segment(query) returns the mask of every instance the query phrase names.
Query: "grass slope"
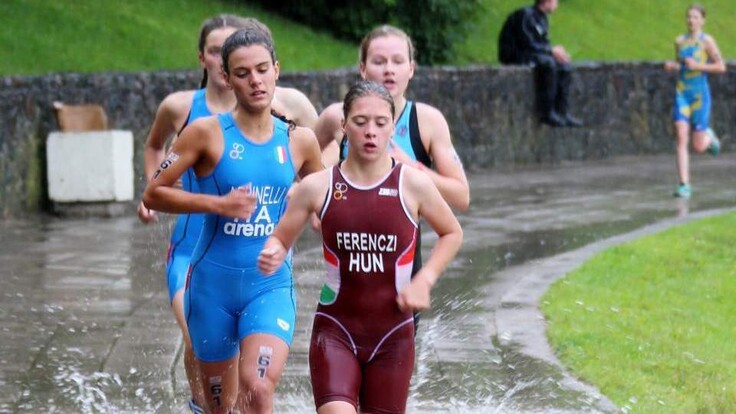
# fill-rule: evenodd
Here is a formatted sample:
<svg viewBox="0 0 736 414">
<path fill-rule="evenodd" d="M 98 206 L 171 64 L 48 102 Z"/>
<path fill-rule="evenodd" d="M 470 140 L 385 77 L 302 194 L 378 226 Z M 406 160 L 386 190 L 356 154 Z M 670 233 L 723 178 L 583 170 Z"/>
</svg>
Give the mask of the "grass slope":
<svg viewBox="0 0 736 414">
<path fill-rule="evenodd" d="M 588 61 L 655 60 L 672 59 L 674 54 L 674 40 L 677 35 L 686 32 L 685 17 L 686 9 L 694 0 L 559 0 L 560 7 L 550 18 L 550 36 L 553 43 L 564 45 L 577 61 Z M 466 41 L 460 48 L 461 55 L 460 63 L 497 63 L 497 48 L 498 34 L 507 15 L 517 8 L 533 4 L 534 0 L 483 0 L 484 10 Z M 707 17 L 704 30 L 715 37 L 725 58 L 736 58 L 736 29 L 733 24 L 736 20 L 736 10 L 733 0 L 699 0 L 706 7 Z"/>
<path fill-rule="evenodd" d="M 736 300 L 736 255 L 733 250 L 736 245 L 736 212 L 725 215 L 704 219 L 604 251 L 553 285 L 544 297 L 542 308 L 549 323 L 548 336 L 558 356 L 576 375 L 596 386 L 613 401 L 630 413 L 736 413 Z"/>
<path fill-rule="evenodd" d="M 356 65 L 357 45 L 338 40 L 236 0 L 131 0 L 123 1 L 73 0 L 1 0 L 0 7 L 3 23 L 0 27 L 0 75 L 19 74 L 29 75 L 64 71 L 147 70 L 193 68 L 197 67 L 195 46 L 200 22 L 213 14 L 226 12 L 254 16 L 268 24 L 274 33 L 278 54 L 284 70 L 316 70 Z M 551 18 L 551 35 L 553 42 L 565 45 L 577 61 L 659 60 L 672 58 L 674 37 L 685 31 L 684 14 L 690 0 L 560 0 L 560 8 Z M 530 4 L 534 0 L 483 0 L 484 6 L 472 31 L 460 48 L 459 64 L 496 63 L 498 33 L 507 13 L 519 7 Z M 715 36 L 726 58 L 736 58 L 736 11 L 732 0 L 701 0 L 708 10 L 706 30 Z"/>
<path fill-rule="evenodd" d="M 87 0 L 1 0 L 0 13 L 3 23 L 0 28 L 0 75 L 21 74 L 26 75 L 68 71 L 94 71 L 117 70 L 124 71 L 197 68 L 197 41 L 201 22 L 208 17 L 223 12 L 255 17 L 267 24 L 273 32 L 283 71 L 319 69 L 355 65 L 357 55 L 356 46 L 346 42 L 338 41 L 327 35 L 236 1 L 214 0 L 163 0 L 159 1 L 141 0 L 111 1 Z"/>
</svg>

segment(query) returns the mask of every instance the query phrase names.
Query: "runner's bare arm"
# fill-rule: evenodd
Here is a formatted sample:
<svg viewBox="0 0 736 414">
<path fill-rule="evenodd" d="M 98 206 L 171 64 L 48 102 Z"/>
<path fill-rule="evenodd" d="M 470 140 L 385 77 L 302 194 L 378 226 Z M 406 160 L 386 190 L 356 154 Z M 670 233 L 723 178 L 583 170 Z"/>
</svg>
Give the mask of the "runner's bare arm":
<svg viewBox="0 0 736 414">
<path fill-rule="evenodd" d="M 297 127 L 292 133 L 292 138 L 289 145 L 292 154 L 294 158 L 295 166 L 299 176 L 302 178 L 312 173 L 322 170 L 323 166 L 321 159 L 321 154 L 318 143 L 312 130 L 307 128 Z"/>
<path fill-rule="evenodd" d="M 246 188 L 237 189 L 222 196 L 217 196 L 198 193 L 191 193 L 175 187 L 175 183 L 189 167 L 213 168 L 222 152 L 222 140 L 213 139 L 211 130 L 219 130 L 216 117 L 200 118 L 185 128 L 160 166 L 153 176 L 143 193 L 143 202 L 146 207 L 151 209 L 173 213 L 200 212 L 209 212 L 225 216 L 237 218 L 248 218 L 255 207 L 255 196 Z M 220 145 L 212 145 L 213 141 Z"/>
<path fill-rule="evenodd" d="M 266 242 L 259 256 L 258 263 L 259 270 L 265 275 L 269 275 L 276 271 L 285 259 L 287 253 L 303 230 L 304 226 L 311 215 L 320 209 L 327 188 L 329 177 L 327 170 L 306 176 L 295 189 L 294 193 L 290 199 L 286 210 L 275 230 Z"/>
<path fill-rule="evenodd" d="M 279 87 L 277 90 L 277 96 L 287 108 L 289 113 L 287 117 L 294 121 L 296 125 L 308 128 L 313 129 L 318 119 L 318 114 L 314 106 L 307 96 L 297 89 L 293 88 Z"/>
<path fill-rule="evenodd" d="M 708 54 L 709 60 L 704 69 L 705 72 L 717 74 L 725 73 L 727 69 L 718 46 L 715 40 L 712 36 L 707 36 L 705 43 L 706 53 Z"/>
<path fill-rule="evenodd" d="M 428 138 L 429 148 L 428 152 L 434 163 L 435 170 L 421 168 L 428 174 L 439 191 L 450 206 L 462 211 L 467 210 L 470 202 L 469 187 L 462 163 L 452 143 L 449 127 L 444 117 L 439 110 L 428 105 L 419 103 L 417 107 L 420 129 L 420 135 Z"/>
<path fill-rule="evenodd" d="M 322 159 L 325 166 L 331 166 L 336 164 L 339 160 L 339 141 L 342 137 L 342 122 L 343 116 L 341 103 L 333 103 L 323 110 L 318 119 L 315 125 L 314 130 L 322 152 Z"/>
<path fill-rule="evenodd" d="M 447 266 L 457 253 L 462 243 L 463 235 L 462 228 L 447 203 L 428 177 L 415 169 L 407 168 L 404 172 L 405 188 L 408 209 L 418 216 L 423 217 L 439 237 L 428 259 L 406 288 L 401 291 L 397 298 L 397 303 L 400 309 L 420 311 L 430 307 L 430 291 Z"/>
<path fill-rule="evenodd" d="M 183 91 L 170 94 L 160 103 L 155 116 L 144 147 L 144 170 L 145 180 L 149 181 L 159 165 L 163 162 L 165 155 L 165 148 L 166 142 L 176 134 L 177 130 L 186 120 L 187 113 L 192 99 L 193 91 Z M 156 219 L 155 210 L 147 209 L 141 201 L 137 210 L 139 219 L 144 223 L 148 223 Z"/>
</svg>

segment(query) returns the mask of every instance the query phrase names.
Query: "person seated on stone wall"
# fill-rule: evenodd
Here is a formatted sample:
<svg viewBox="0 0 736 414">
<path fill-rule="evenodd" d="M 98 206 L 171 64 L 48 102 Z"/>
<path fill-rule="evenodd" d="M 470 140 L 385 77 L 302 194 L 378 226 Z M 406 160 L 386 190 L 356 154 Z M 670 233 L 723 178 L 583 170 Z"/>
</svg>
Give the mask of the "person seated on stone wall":
<svg viewBox="0 0 736 414">
<path fill-rule="evenodd" d="M 568 100 L 571 73 L 570 56 L 562 45 L 551 46 L 548 36 L 549 25 L 547 15 L 552 13 L 558 8 L 558 0 L 534 0 L 536 4 L 513 11 L 507 18 L 503 25 L 499 36 L 498 57 L 501 64 L 530 65 L 536 69 L 536 91 L 540 109 L 542 122 L 554 127 L 561 127 L 565 126 L 576 127 L 582 126 L 582 122 L 569 113 Z"/>
</svg>

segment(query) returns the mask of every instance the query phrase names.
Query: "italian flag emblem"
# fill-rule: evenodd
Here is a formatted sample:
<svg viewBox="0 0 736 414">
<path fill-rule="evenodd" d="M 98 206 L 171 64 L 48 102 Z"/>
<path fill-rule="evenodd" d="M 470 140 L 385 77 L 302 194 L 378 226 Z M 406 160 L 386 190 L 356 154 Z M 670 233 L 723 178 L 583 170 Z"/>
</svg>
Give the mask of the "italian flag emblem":
<svg viewBox="0 0 736 414">
<path fill-rule="evenodd" d="M 275 148 L 276 154 L 276 158 L 279 163 L 280 164 L 284 164 L 286 161 L 286 150 L 284 146 L 278 146 Z"/>
</svg>

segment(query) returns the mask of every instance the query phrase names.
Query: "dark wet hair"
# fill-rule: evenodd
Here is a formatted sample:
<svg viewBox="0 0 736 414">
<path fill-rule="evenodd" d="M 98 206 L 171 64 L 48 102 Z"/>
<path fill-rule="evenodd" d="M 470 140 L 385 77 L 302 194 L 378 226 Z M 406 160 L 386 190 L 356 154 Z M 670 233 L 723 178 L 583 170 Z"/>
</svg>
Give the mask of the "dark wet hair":
<svg viewBox="0 0 736 414">
<path fill-rule="evenodd" d="M 394 101 L 387 89 L 382 85 L 373 81 L 361 80 L 352 85 L 346 95 L 343 102 L 343 114 L 345 119 L 347 119 L 349 113 L 352 108 L 353 104 L 357 99 L 368 96 L 375 96 L 380 98 L 387 102 L 390 106 L 392 120 L 394 116 L 395 106 Z"/>
<path fill-rule="evenodd" d="M 396 36 L 403 39 L 407 42 L 409 60 L 414 62 L 415 54 L 415 50 L 411 38 L 402 30 L 394 26 L 388 25 L 381 25 L 370 31 L 362 40 L 359 51 L 359 63 L 365 63 L 367 58 L 367 53 L 371 43 L 375 38 L 390 36 Z"/>
<path fill-rule="evenodd" d="M 228 74 L 230 69 L 228 60 L 231 53 L 241 47 L 247 47 L 255 45 L 259 45 L 267 49 L 272 59 L 272 63 L 276 62 L 276 54 L 271 32 L 266 26 L 259 22 L 261 27 L 254 26 L 238 30 L 228 37 L 222 47 L 222 59 L 223 71 Z M 290 130 L 296 127 L 295 122 L 275 110 L 271 109 L 271 114 L 280 119 L 288 124 Z"/>
<path fill-rule="evenodd" d="M 274 64 L 277 60 L 273 40 L 270 32 L 265 32 L 261 30 L 239 29 L 228 37 L 222 47 L 222 63 L 224 72 L 229 74 L 229 64 L 228 60 L 231 53 L 241 47 L 247 47 L 255 45 L 259 45 L 267 49 Z"/>
<path fill-rule="evenodd" d="M 223 28 L 258 30 L 262 31 L 270 36 L 270 31 L 266 25 L 254 18 L 248 17 L 244 17 L 228 14 L 221 14 L 207 19 L 201 25 L 198 43 L 198 51 L 203 54 L 207 38 L 212 31 Z M 203 71 L 203 76 L 199 87 L 203 88 L 207 85 L 208 75 L 206 67 Z"/>
<path fill-rule="evenodd" d="M 281 120 L 287 124 L 289 130 L 294 130 L 297 126 L 295 122 L 284 115 L 271 108 L 271 115 Z"/>
<path fill-rule="evenodd" d="M 698 3 L 693 3 L 688 7 L 687 11 L 694 10 L 698 11 L 704 19 L 706 16 L 706 10 L 704 6 Z"/>
</svg>

